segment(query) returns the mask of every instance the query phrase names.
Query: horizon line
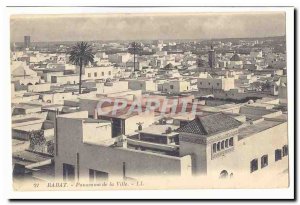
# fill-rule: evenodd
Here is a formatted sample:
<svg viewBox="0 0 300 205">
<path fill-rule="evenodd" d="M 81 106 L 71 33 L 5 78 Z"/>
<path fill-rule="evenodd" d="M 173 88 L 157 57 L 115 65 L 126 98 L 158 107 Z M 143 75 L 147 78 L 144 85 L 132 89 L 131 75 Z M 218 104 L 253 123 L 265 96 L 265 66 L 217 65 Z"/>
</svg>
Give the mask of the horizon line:
<svg viewBox="0 0 300 205">
<path fill-rule="evenodd" d="M 193 40 L 193 41 L 197 40 L 206 41 L 204 40 L 211 41 L 218 40 L 237 39 L 258 39 L 269 38 L 284 37 L 287 35 L 285 34 L 283 35 L 279 35 L 260 37 L 234 37 L 216 38 L 206 38 L 200 39 L 202 38 L 196 39 L 192 38 L 190 39 L 186 39 L 182 38 L 182 39 L 179 38 L 175 39 L 169 38 L 171 39 L 138 39 L 118 40 L 114 39 L 110 40 L 65 40 L 47 41 L 31 41 L 31 43 L 48 43 L 67 42 L 86 42 L 101 41 L 105 42 L 110 41 L 124 41 L 122 42 L 131 41 L 151 41 L 160 40 L 164 41 L 177 40 Z M 10 43 L 24 43 L 24 41 L 10 41 Z M 26 36 L 31 36 L 29 35 L 23 35 Z"/>
</svg>

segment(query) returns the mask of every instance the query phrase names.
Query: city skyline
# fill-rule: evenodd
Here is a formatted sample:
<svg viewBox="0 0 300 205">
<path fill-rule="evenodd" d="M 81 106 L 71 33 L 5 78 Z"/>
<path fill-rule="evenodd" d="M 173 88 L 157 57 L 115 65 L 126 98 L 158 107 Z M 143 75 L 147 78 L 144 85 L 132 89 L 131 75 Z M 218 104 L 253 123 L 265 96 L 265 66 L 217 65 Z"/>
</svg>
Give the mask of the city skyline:
<svg viewBox="0 0 300 205">
<path fill-rule="evenodd" d="M 149 14 L 145 15 L 139 14 L 93 14 L 77 15 L 73 14 L 57 15 L 15 15 L 11 17 L 11 42 L 22 42 L 25 35 L 31 35 L 33 42 L 48 42 L 71 41 L 108 41 L 119 40 L 124 41 L 136 39 L 141 40 L 158 40 L 193 39 L 251 38 L 258 38 L 280 36 L 285 36 L 285 14 L 282 12 L 250 12 L 248 13 L 212 13 L 190 14 Z"/>
</svg>

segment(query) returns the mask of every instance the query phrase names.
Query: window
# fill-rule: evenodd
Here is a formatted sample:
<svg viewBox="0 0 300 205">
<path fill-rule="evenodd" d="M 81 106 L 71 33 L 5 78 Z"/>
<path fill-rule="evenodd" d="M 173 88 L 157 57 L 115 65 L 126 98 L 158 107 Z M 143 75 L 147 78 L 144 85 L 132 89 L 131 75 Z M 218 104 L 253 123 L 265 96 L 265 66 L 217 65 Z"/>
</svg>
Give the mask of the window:
<svg viewBox="0 0 300 205">
<path fill-rule="evenodd" d="M 202 82 L 200 82 L 200 85 L 202 85 Z"/>
<path fill-rule="evenodd" d="M 268 164 L 268 155 L 263 155 L 261 158 L 261 168 L 263 168 L 267 166 Z"/>
<path fill-rule="evenodd" d="M 225 147 L 228 148 L 229 146 L 229 139 L 226 139 L 225 142 Z"/>
<path fill-rule="evenodd" d="M 66 181 L 73 181 L 75 178 L 75 169 L 73 165 L 63 163 L 63 180 Z"/>
<path fill-rule="evenodd" d="M 283 157 L 288 155 L 288 145 L 284 145 L 282 149 L 282 155 Z"/>
<path fill-rule="evenodd" d="M 217 151 L 220 151 L 220 142 L 218 142 L 217 145 Z"/>
<path fill-rule="evenodd" d="M 102 76 L 104 76 L 104 72 L 102 72 Z"/>
<path fill-rule="evenodd" d="M 275 152 L 275 161 L 278 161 L 282 159 L 282 153 L 281 149 L 276 149 Z"/>
<path fill-rule="evenodd" d="M 224 170 L 220 173 L 219 178 L 223 179 L 228 177 L 228 172 L 225 170 Z"/>
<path fill-rule="evenodd" d="M 210 83 L 207 84 L 210 85 Z"/>
<path fill-rule="evenodd" d="M 219 86 L 219 83 L 217 83 L 217 86 Z"/>
<path fill-rule="evenodd" d="M 88 77 L 91 77 L 91 73 L 88 73 Z"/>
<path fill-rule="evenodd" d="M 126 179 L 126 164 L 127 163 L 123 162 L 123 179 Z"/>
<path fill-rule="evenodd" d="M 111 71 L 109 71 L 109 75 L 111 75 Z"/>
<path fill-rule="evenodd" d="M 229 139 L 229 146 L 233 146 L 233 137 Z"/>
<path fill-rule="evenodd" d="M 94 77 L 97 77 L 97 72 L 94 72 Z"/>
<path fill-rule="evenodd" d="M 250 171 L 251 173 L 257 170 L 258 170 L 258 159 L 253 159 L 250 163 Z"/>
<path fill-rule="evenodd" d="M 104 181 L 108 179 L 108 173 L 104 172 L 91 169 L 89 169 L 89 178 L 90 182 L 99 182 Z"/>
<path fill-rule="evenodd" d="M 221 149 L 224 149 L 225 145 L 225 142 L 223 140 L 221 143 Z"/>
<path fill-rule="evenodd" d="M 216 147 L 216 143 L 214 143 L 213 146 L 213 152 L 214 154 L 217 150 Z"/>
<path fill-rule="evenodd" d="M 170 85 L 170 89 L 174 89 L 174 86 L 172 85 Z"/>
</svg>

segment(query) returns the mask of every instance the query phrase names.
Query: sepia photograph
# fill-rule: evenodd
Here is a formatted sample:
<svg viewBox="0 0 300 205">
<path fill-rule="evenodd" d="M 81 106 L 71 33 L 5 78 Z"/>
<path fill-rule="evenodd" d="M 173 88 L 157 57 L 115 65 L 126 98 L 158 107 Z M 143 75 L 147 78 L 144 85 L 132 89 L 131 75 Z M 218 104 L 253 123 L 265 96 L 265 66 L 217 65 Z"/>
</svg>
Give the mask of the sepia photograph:
<svg viewBox="0 0 300 205">
<path fill-rule="evenodd" d="M 294 111 L 287 108 L 294 100 L 288 93 L 288 88 L 295 86 L 289 80 L 295 77 L 288 74 L 294 67 L 288 61 L 290 53 L 287 49 L 287 11 L 275 9 L 245 10 L 237 8 L 231 11 L 188 11 L 144 12 L 140 10 L 121 12 L 45 13 L 17 13 L 9 16 L 10 60 L 10 81 L 11 103 L 11 164 L 12 186 L 14 192 L 71 191 L 83 191 L 153 190 L 242 189 L 288 189 L 292 183 L 289 157 L 294 155 L 289 129 L 294 126 L 289 117 Z"/>
</svg>

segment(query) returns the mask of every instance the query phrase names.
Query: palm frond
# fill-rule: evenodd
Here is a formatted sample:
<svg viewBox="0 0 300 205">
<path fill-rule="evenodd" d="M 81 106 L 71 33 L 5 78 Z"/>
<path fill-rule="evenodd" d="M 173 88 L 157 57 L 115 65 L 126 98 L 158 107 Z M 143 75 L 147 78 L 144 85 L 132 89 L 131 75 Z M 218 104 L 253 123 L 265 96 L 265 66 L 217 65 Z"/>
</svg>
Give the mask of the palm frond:
<svg viewBox="0 0 300 205">
<path fill-rule="evenodd" d="M 78 65 L 83 64 L 81 65 L 85 66 L 89 63 L 93 63 L 94 62 L 94 58 L 93 49 L 91 45 L 89 43 L 85 42 L 79 42 L 75 45 L 73 46 L 68 54 L 70 55 L 69 59 L 72 64 Z"/>
</svg>

